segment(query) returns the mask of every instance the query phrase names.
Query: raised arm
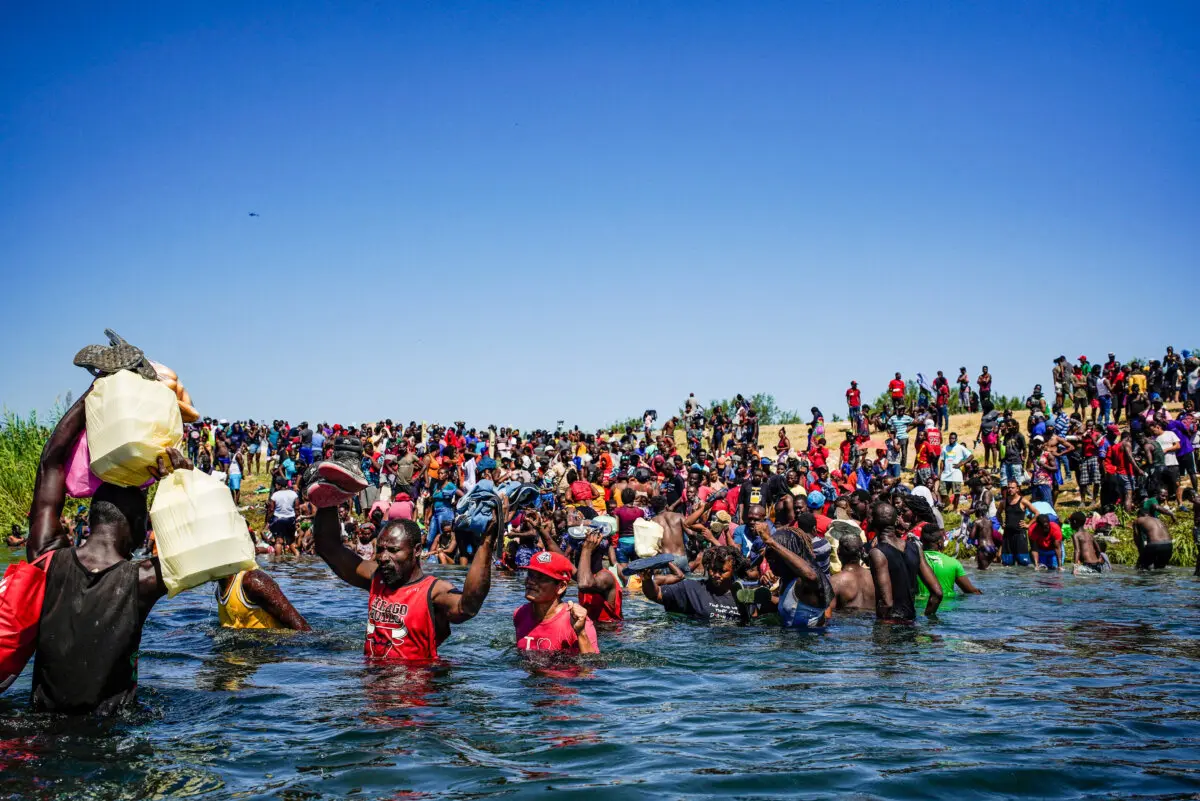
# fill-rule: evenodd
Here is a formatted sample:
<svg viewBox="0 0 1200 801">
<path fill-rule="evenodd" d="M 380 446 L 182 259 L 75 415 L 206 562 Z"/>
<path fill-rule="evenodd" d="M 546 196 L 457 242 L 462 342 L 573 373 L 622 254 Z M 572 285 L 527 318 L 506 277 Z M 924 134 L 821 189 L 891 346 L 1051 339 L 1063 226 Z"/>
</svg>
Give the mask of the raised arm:
<svg viewBox="0 0 1200 801">
<path fill-rule="evenodd" d="M 84 399 L 91 392 L 90 388 L 71 407 L 59 421 L 43 449 L 35 481 L 33 498 L 29 512 L 30 532 L 26 545 L 28 562 L 48 551 L 70 545 L 70 535 L 61 527 L 60 520 L 66 497 L 65 472 L 65 461 L 77 438 L 85 429 Z"/>
<path fill-rule="evenodd" d="M 607 595 L 615 579 L 610 572 L 605 570 L 594 574 L 591 567 L 592 558 L 596 549 L 602 546 L 604 536 L 597 531 L 593 531 L 588 534 L 582 547 L 578 567 L 577 583 L 579 591 Z"/>
<path fill-rule="evenodd" d="M 350 585 L 369 590 L 377 565 L 374 560 L 364 560 L 342 542 L 340 524 L 335 507 L 327 507 L 318 510 L 313 522 L 314 547 L 316 552 L 330 567 L 337 576 Z"/>
<path fill-rule="evenodd" d="M 242 588 L 248 600 L 262 608 L 274 617 L 287 628 L 299 631 L 310 631 L 311 627 L 287 598 L 272 577 L 263 570 L 252 570 L 245 575 L 242 582 Z"/>
<path fill-rule="evenodd" d="M 501 496 L 502 508 L 482 537 L 480 544 L 472 559 L 462 592 L 457 592 L 448 581 L 439 581 L 435 584 L 431 598 L 434 607 L 444 614 L 451 623 L 463 623 L 477 615 L 490 590 L 491 572 L 495 543 L 507 524 L 509 517 L 508 498 Z"/>
<path fill-rule="evenodd" d="M 757 528 L 757 532 L 768 549 L 773 551 L 799 575 L 807 581 L 818 581 L 818 575 L 813 565 L 799 555 L 783 547 L 774 539 L 765 523 L 761 523 Z"/>
</svg>

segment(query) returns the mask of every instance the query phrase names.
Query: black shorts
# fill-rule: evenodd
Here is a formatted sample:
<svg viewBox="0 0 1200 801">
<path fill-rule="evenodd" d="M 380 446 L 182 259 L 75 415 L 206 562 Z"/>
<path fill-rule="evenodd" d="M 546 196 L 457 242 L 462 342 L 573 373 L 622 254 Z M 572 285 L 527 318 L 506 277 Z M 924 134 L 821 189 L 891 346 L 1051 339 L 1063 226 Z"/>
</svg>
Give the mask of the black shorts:
<svg viewBox="0 0 1200 801">
<path fill-rule="evenodd" d="M 1183 475 L 1196 476 L 1197 470 L 1195 456 L 1195 450 L 1183 455 L 1177 454 L 1179 476 Z"/>
<path fill-rule="evenodd" d="M 277 540 L 282 539 L 287 545 L 291 545 L 296 539 L 296 518 L 277 518 L 270 523 L 268 527 L 273 536 Z"/>
<path fill-rule="evenodd" d="M 1165 568 L 1171 559 L 1173 548 L 1173 543 L 1169 542 L 1145 544 L 1141 550 L 1136 567 L 1140 569 L 1158 569 Z"/>
<path fill-rule="evenodd" d="M 1168 465 L 1163 468 L 1160 474 L 1160 480 L 1162 484 L 1166 486 L 1169 496 L 1173 499 L 1177 491 L 1179 485 L 1180 469 L 1178 465 Z"/>
</svg>

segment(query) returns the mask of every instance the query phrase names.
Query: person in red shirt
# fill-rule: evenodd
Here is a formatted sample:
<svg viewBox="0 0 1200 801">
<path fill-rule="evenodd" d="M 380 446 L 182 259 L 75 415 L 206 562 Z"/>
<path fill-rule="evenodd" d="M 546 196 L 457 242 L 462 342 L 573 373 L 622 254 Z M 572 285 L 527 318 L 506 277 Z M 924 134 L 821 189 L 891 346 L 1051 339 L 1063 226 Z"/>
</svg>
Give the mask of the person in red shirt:
<svg viewBox="0 0 1200 801">
<path fill-rule="evenodd" d="M 319 509 L 314 519 L 314 549 L 340 579 L 351 585 L 369 591 L 367 631 L 363 654 L 371 658 L 418 662 L 438 659 L 437 647 L 450 635 L 450 625 L 464 623 L 478 613 L 489 591 L 495 540 L 508 518 L 508 501 L 503 496 L 501 512 L 483 536 L 460 592 L 447 580 L 422 574 L 420 558 L 425 535 L 413 520 L 391 520 L 377 537 L 375 557 L 366 561 L 342 542 L 340 522 L 334 505 Z"/>
<path fill-rule="evenodd" d="M 906 389 L 905 383 L 902 379 L 900 372 L 895 372 L 893 380 L 889 382 L 888 387 L 892 402 L 894 412 L 898 414 L 902 408 Z"/>
<path fill-rule="evenodd" d="M 564 555 L 547 551 L 540 551 L 532 556 L 527 569 L 525 583 L 525 597 L 528 602 L 513 612 L 517 649 L 525 651 L 561 651 L 571 653 L 599 653 L 595 630 L 586 610 L 580 604 L 562 600 L 576 569 Z"/>
<path fill-rule="evenodd" d="M 861 410 L 861 394 L 856 381 L 850 381 L 850 387 L 845 394 L 849 411 L 849 420 L 856 426 Z"/>
<path fill-rule="evenodd" d="M 600 531 L 591 531 L 587 536 L 581 548 L 578 563 L 578 578 L 579 602 L 584 608 L 593 622 L 610 622 L 622 620 L 622 588 L 613 573 L 603 568 L 604 538 Z"/>
<path fill-rule="evenodd" d="M 1040 514 L 1029 528 L 1027 533 L 1030 546 L 1035 553 L 1036 565 L 1047 569 L 1060 571 L 1064 570 L 1063 537 L 1060 525 L 1050 520 L 1048 514 Z"/>
</svg>

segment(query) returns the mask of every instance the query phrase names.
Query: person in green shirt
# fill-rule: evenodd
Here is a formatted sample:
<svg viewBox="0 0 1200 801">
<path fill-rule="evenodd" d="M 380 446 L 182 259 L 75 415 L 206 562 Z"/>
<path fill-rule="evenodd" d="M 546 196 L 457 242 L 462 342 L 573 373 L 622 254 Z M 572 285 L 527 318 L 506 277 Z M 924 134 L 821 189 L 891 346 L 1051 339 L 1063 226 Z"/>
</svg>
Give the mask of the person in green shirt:
<svg viewBox="0 0 1200 801">
<path fill-rule="evenodd" d="M 967 576 L 961 563 L 956 559 L 941 552 L 944 542 L 944 533 L 942 529 L 926 526 L 921 533 L 921 541 L 925 557 L 941 587 L 944 597 L 948 598 L 955 594 L 956 587 L 959 594 L 982 594 L 982 590 L 975 586 Z M 928 598 L 929 590 L 923 581 L 918 580 L 917 599 Z"/>
</svg>

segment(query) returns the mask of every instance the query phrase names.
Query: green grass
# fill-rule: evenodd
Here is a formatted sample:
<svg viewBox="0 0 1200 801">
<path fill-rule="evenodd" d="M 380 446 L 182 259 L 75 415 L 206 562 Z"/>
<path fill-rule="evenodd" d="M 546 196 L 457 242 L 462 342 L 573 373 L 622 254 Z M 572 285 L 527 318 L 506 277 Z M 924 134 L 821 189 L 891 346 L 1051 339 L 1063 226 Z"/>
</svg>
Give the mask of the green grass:
<svg viewBox="0 0 1200 801">
<path fill-rule="evenodd" d="M 1176 522 L 1172 525 L 1165 517 L 1163 521 L 1172 536 L 1174 543 L 1171 565 L 1183 567 L 1192 567 L 1196 566 L 1197 551 L 1192 532 L 1192 513 L 1176 513 Z M 1107 546 L 1107 555 L 1112 563 L 1131 566 L 1137 563 L 1138 554 L 1133 539 L 1132 527 L 1133 517 L 1122 511 L 1118 511 L 1119 526 L 1112 533 L 1118 541 Z M 946 553 L 960 559 L 974 559 L 974 548 L 960 542 L 947 543 Z M 961 516 L 955 511 L 942 511 L 946 531 L 956 531 L 961 523 Z M 1069 564 L 1073 561 L 1072 543 L 1068 540 L 1065 546 L 1065 559 Z M 1063 517 L 1068 516 L 1074 510 L 1063 508 Z"/>
<path fill-rule="evenodd" d="M 24 418 L 6 410 L 0 430 L 0 529 L 7 533 L 14 522 L 24 529 L 27 523 L 27 514 L 31 504 L 36 476 L 42 450 L 60 414 L 56 411 L 51 413 L 50 419 L 40 419 L 35 412 Z"/>
</svg>

